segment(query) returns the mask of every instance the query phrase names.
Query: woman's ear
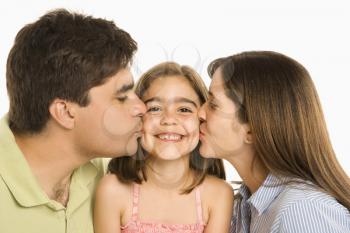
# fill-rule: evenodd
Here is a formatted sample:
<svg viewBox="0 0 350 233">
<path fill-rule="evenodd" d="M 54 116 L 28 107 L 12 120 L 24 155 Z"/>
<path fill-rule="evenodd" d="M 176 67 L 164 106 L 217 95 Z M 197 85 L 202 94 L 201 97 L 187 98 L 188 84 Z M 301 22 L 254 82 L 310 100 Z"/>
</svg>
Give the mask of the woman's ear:
<svg viewBox="0 0 350 233">
<path fill-rule="evenodd" d="M 49 111 L 51 116 L 57 123 L 58 124 L 64 128 L 69 129 L 73 129 L 75 124 L 75 105 L 65 100 L 59 99 L 55 99 L 51 104 L 49 108 Z"/>
<path fill-rule="evenodd" d="M 245 124 L 244 126 L 245 134 L 244 142 L 247 144 L 252 144 L 253 142 L 253 136 L 251 130 L 251 128 L 249 124 Z"/>
</svg>

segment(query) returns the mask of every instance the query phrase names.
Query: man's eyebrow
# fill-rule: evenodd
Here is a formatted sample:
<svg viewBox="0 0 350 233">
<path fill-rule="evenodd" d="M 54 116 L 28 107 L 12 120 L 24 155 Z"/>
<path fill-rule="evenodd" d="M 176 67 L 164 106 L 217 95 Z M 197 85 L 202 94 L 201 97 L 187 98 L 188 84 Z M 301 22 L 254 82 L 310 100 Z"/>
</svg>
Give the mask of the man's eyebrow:
<svg viewBox="0 0 350 233">
<path fill-rule="evenodd" d="M 134 83 L 129 83 L 131 84 L 126 84 L 121 87 L 121 88 L 116 91 L 117 96 L 118 95 L 126 92 L 133 89 L 134 85 Z"/>
<path fill-rule="evenodd" d="M 176 103 L 180 103 L 184 102 L 189 103 L 193 105 L 197 108 L 198 108 L 198 105 L 193 101 L 187 98 L 183 97 L 176 97 L 173 102 Z M 146 104 L 150 102 L 164 102 L 161 98 L 157 97 L 153 97 L 151 98 L 150 98 L 144 101 L 145 105 Z"/>
</svg>

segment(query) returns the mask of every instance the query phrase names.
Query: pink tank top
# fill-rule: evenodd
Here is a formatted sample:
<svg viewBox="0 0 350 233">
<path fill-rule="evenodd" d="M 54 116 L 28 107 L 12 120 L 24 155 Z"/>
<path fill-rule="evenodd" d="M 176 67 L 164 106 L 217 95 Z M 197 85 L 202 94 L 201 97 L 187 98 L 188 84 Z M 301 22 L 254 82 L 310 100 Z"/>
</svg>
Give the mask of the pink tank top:
<svg viewBox="0 0 350 233">
<path fill-rule="evenodd" d="M 168 224 L 152 222 L 144 222 L 139 220 L 138 212 L 139 190 L 140 189 L 139 184 L 134 184 L 132 218 L 126 225 L 121 227 L 121 232 L 124 233 L 183 233 L 203 233 L 205 226 L 202 216 L 202 211 L 200 191 L 198 187 L 195 189 L 195 193 L 197 210 L 197 216 L 198 222 L 194 224 Z"/>
</svg>

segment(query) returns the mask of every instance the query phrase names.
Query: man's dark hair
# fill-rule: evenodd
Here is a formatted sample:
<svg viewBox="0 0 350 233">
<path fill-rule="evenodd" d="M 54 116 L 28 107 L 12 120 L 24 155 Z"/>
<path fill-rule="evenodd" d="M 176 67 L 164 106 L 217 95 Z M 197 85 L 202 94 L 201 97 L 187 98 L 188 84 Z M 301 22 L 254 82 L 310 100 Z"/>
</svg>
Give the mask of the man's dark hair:
<svg viewBox="0 0 350 233">
<path fill-rule="evenodd" d="M 75 13 L 71 13 L 64 9 L 58 9 L 44 15 L 37 21 L 22 28 L 17 35 L 13 46 L 8 56 L 6 77 L 10 106 L 8 118 L 11 130 L 17 133 L 38 133 L 44 128 L 49 118 L 49 106 L 55 98 L 59 98 L 77 103 L 81 106 L 87 106 L 89 102 L 88 93 L 91 88 L 102 84 L 121 69 L 128 66 L 137 48 L 137 44 L 128 33 L 119 28 L 111 21 Z"/>
</svg>

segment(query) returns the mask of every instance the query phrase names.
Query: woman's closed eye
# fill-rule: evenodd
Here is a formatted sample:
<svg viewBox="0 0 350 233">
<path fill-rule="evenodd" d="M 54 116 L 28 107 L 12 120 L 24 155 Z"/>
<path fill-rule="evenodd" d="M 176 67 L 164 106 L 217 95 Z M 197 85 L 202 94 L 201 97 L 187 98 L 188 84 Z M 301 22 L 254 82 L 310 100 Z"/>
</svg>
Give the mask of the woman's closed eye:
<svg viewBox="0 0 350 233">
<path fill-rule="evenodd" d="M 211 100 L 209 100 L 208 103 L 209 108 L 214 110 L 215 108 L 216 110 L 217 105 Z"/>
</svg>

